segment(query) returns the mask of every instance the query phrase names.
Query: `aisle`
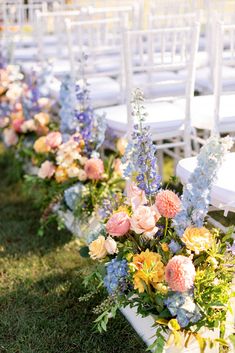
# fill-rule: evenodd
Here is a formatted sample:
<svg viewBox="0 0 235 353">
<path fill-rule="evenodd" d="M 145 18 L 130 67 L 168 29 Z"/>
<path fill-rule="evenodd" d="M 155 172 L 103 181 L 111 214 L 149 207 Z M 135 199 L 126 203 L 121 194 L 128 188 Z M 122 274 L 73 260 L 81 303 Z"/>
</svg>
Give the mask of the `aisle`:
<svg viewBox="0 0 235 353">
<path fill-rule="evenodd" d="M 23 196 L 17 183 L 10 183 L 6 181 L 7 169 L 0 160 L 0 353 L 7 353 L 141 353 L 145 353 L 144 345 L 121 315 L 111 324 L 107 334 L 95 334 L 92 330 L 92 322 L 95 317 L 91 312 L 91 308 L 101 300 L 98 296 L 89 302 L 83 303 L 78 303 L 78 297 L 85 293 L 79 274 L 86 264 L 78 255 L 75 242 L 67 232 L 58 232 L 55 227 L 51 227 L 50 231 L 44 238 L 40 238 L 35 235 L 38 225 L 39 216 L 29 199 Z"/>
</svg>

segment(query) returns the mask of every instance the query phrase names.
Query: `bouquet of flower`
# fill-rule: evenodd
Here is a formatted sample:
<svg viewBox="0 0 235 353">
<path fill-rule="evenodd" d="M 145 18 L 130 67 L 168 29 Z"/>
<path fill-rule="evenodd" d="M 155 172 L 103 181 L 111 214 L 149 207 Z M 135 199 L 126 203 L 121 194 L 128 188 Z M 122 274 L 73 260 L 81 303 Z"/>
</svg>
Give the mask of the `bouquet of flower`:
<svg viewBox="0 0 235 353">
<path fill-rule="evenodd" d="M 18 75 L 14 74 L 11 78 L 11 83 L 7 85 L 5 94 L 2 98 L 1 103 L 1 110 L 0 127 L 2 130 L 2 136 L 4 144 L 8 148 L 13 148 L 17 158 L 22 161 L 22 164 L 33 164 L 33 144 L 38 136 L 46 135 L 51 130 L 55 128 L 56 123 L 52 118 L 50 112 L 52 106 L 52 102 L 49 96 L 43 95 L 45 93 L 42 89 L 42 74 L 39 74 L 33 71 L 28 77 L 25 77 L 17 71 Z M 8 66 L 6 70 L 10 70 Z"/>
<path fill-rule="evenodd" d="M 150 349 L 158 353 L 163 352 L 165 344 L 187 345 L 193 336 L 198 341 L 202 353 L 207 346 L 211 347 L 216 343 L 221 345 L 224 353 L 229 345 L 229 338 L 234 341 L 234 336 L 227 337 L 225 327 L 227 313 L 230 309 L 230 299 L 234 294 L 231 289 L 235 262 L 231 252 L 233 248 L 232 230 L 225 235 L 221 235 L 218 230 L 212 228 L 204 222 L 210 200 L 210 191 L 224 156 L 232 144 L 229 138 L 220 139 L 213 136 L 203 148 L 198 157 L 198 164 L 183 192 L 181 198 L 173 191 L 162 187 L 160 178 L 157 172 L 156 148 L 152 142 L 149 129 L 144 123 L 145 113 L 142 104 L 143 98 L 141 92 L 137 90 L 134 98 L 133 113 L 139 122 L 134 127 L 132 141 L 127 148 L 124 160 L 124 174 L 127 180 L 125 193 L 114 206 L 113 210 L 104 218 L 99 231 L 90 243 L 88 251 L 91 259 L 96 261 L 97 265 L 93 273 L 86 280 L 86 284 L 90 282 L 94 291 L 102 287 L 107 290 L 108 298 L 93 311 L 99 315 L 95 322 L 99 331 L 106 330 L 108 320 L 115 315 L 117 309 L 129 305 L 136 308 L 141 316 L 153 315 L 156 328 L 156 339 Z M 220 335 L 213 340 L 210 336 L 206 338 L 202 333 L 205 328 L 210 330 L 219 329 Z M 85 248 L 81 252 L 85 254 Z"/>
<path fill-rule="evenodd" d="M 71 231 L 77 235 L 81 236 L 82 231 L 80 225 L 83 223 L 87 224 L 90 218 L 105 198 L 109 197 L 110 194 L 122 190 L 122 182 L 120 166 L 120 162 L 111 152 L 108 157 L 103 156 L 101 148 L 104 140 L 105 132 L 105 122 L 104 117 L 95 114 L 90 104 L 86 82 L 82 80 L 75 85 L 68 76 L 62 84 L 60 93 L 61 101 L 61 107 L 60 111 L 61 121 L 60 130 L 51 131 L 46 135 L 39 137 L 35 142 L 33 148 L 35 154 L 34 159 L 39 167 L 37 177 L 27 177 L 28 184 L 40 186 L 42 191 L 40 194 L 45 196 L 42 201 L 43 216 L 42 219 L 44 224 L 50 221 L 50 214 L 54 219 L 55 215 L 59 215 L 59 225 L 65 224 Z"/>
</svg>

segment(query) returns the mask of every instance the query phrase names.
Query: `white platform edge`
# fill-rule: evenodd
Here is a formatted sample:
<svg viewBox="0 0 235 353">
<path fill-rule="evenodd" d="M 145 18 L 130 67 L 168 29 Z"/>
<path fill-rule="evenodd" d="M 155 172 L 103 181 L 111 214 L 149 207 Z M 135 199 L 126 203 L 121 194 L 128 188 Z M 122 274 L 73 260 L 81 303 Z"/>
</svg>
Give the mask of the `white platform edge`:
<svg viewBox="0 0 235 353">
<path fill-rule="evenodd" d="M 131 308 L 129 306 L 120 309 L 122 313 L 132 326 L 136 332 L 145 343 L 149 346 L 154 342 L 156 338 L 155 333 L 156 335 L 156 328 L 153 327 L 154 322 L 154 318 L 150 315 L 145 318 L 137 314 L 136 308 Z M 173 346 L 165 348 L 164 353 L 201 353 L 199 348 L 198 343 L 195 339 L 192 339 L 189 344 L 187 348 Z M 234 315 L 229 314 L 227 319 L 230 332 L 233 329 L 234 323 Z M 207 330 L 204 334 L 205 338 L 207 336 L 214 337 L 214 338 L 218 337 L 218 330 L 212 331 Z M 205 353 L 219 353 L 219 349 L 218 345 L 211 349 L 207 348 Z M 231 345 L 229 352 L 233 353 L 235 352 Z"/>
</svg>

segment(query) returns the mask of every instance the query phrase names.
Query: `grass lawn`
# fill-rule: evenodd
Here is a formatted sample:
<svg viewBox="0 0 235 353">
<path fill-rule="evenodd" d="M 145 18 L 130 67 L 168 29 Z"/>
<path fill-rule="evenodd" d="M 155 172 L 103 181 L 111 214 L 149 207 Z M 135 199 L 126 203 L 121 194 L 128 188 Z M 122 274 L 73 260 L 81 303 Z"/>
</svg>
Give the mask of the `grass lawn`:
<svg viewBox="0 0 235 353">
<path fill-rule="evenodd" d="M 82 281 L 82 273 L 88 264 L 86 260 L 79 258 L 77 242 L 67 231 L 57 231 L 56 227 L 51 227 L 50 231 L 41 239 L 36 235 L 39 219 L 39 213 L 32 205 L 32 201 L 21 194 L 20 185 L 7 179 L 10 166 L 0 162 L 0 353 L 145 353 L 145 346 L 126 321 L 120 314 L 111 324 L 107 333 L 101 335 L 93 331 L 93 321 L 95 317 L 92 313 L 92 308 L 102 300 L 98 295 L 90 301 L 79 303 L 78 298 L 85 293 Z"/>
</svg>

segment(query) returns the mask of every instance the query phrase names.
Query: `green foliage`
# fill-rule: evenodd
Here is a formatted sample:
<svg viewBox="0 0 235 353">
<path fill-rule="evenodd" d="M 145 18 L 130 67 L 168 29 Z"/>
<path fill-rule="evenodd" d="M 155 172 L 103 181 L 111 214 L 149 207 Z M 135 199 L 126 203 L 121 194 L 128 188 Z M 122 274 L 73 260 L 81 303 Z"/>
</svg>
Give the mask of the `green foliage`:
<svg viewBox="0 0 235 353">
<path fill-rule="evenodd" d="M 162 332 L 161 328 L 158 328 L 156 332 L 156 339 L 153 343 L 153 344 L 148 347 L 147 351 L 150 351 L 156 353 L 163 353 L 165 345 L 165 339 L 163 335 L 162 336 Z"/>
</svg>

